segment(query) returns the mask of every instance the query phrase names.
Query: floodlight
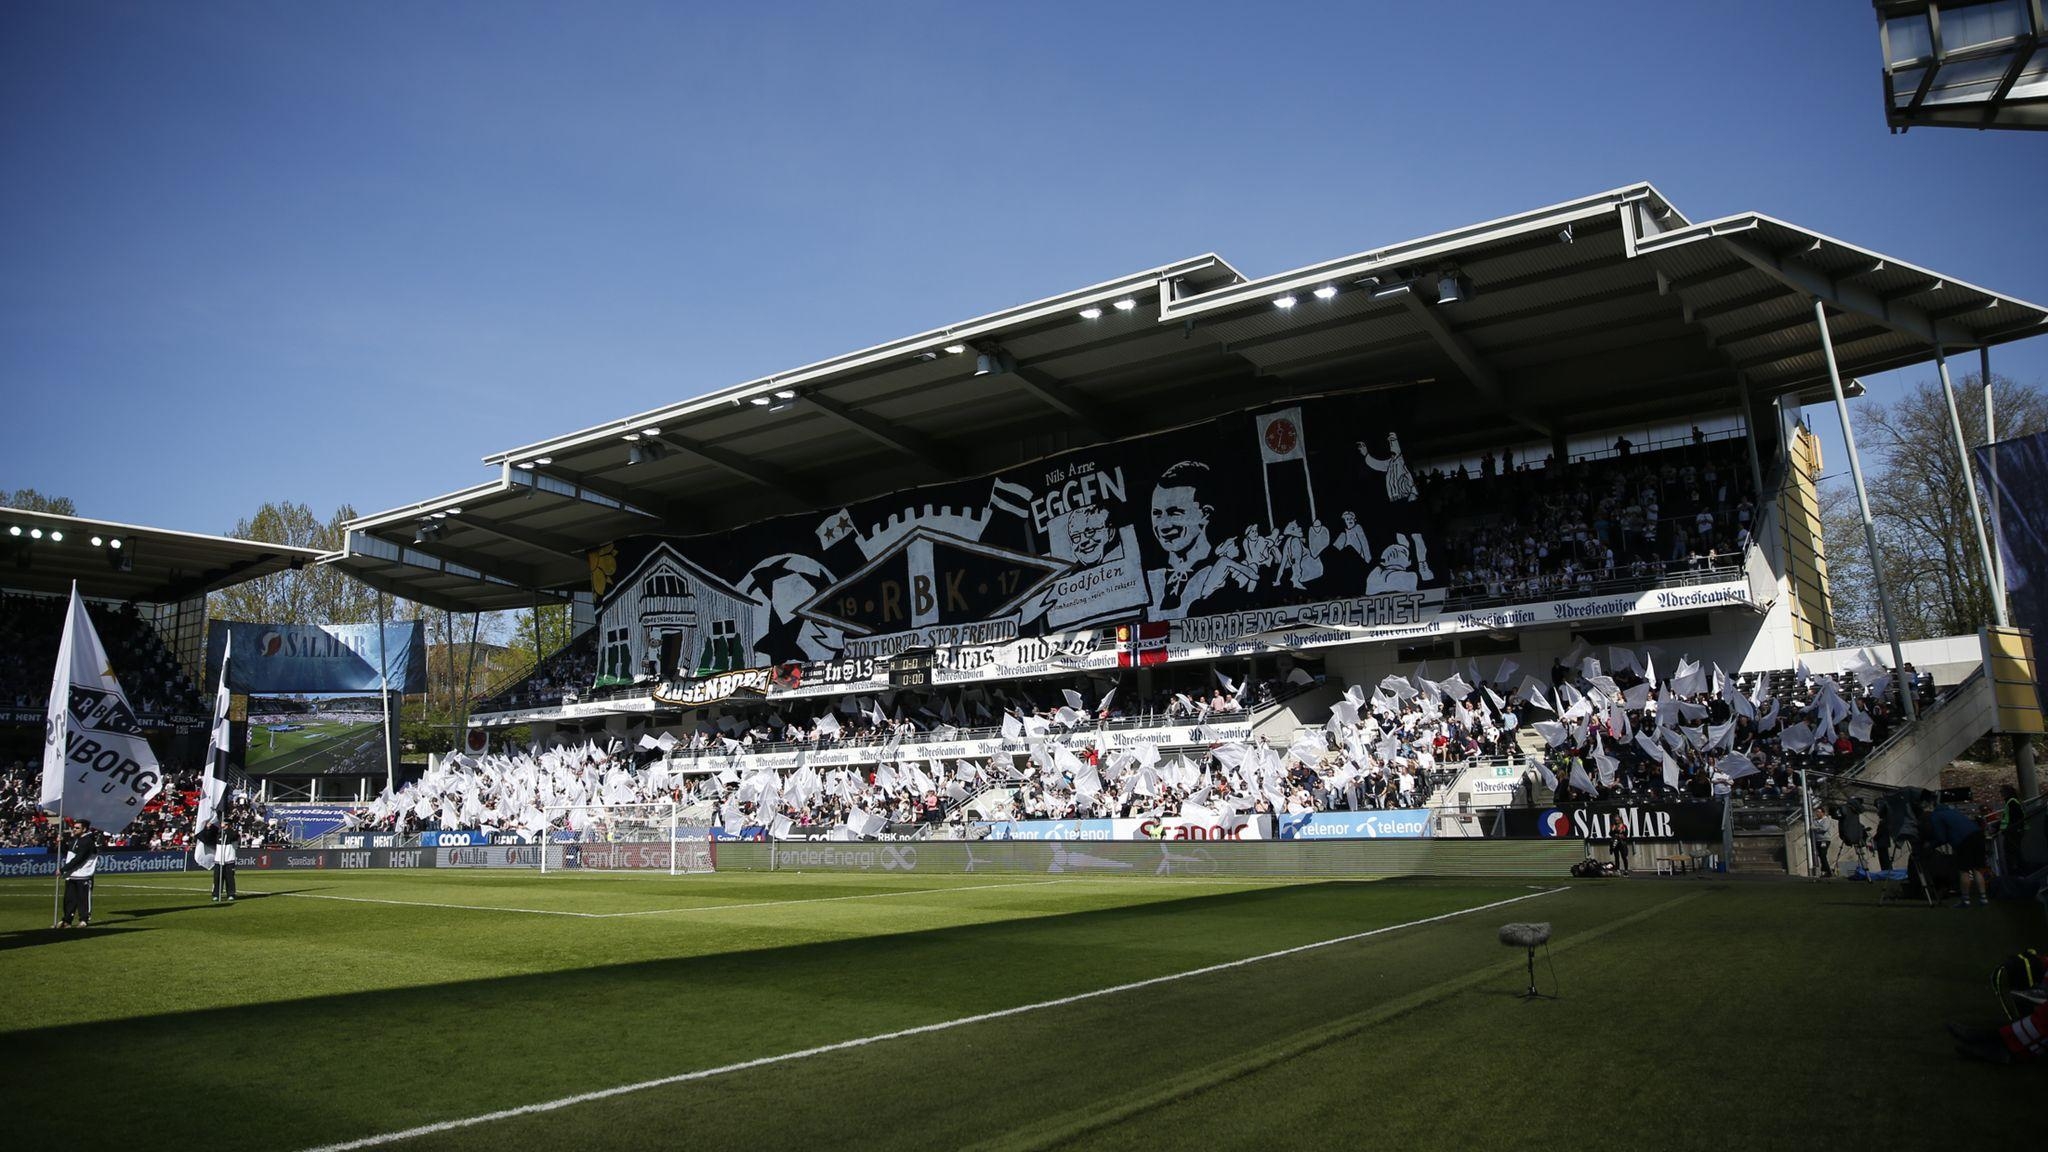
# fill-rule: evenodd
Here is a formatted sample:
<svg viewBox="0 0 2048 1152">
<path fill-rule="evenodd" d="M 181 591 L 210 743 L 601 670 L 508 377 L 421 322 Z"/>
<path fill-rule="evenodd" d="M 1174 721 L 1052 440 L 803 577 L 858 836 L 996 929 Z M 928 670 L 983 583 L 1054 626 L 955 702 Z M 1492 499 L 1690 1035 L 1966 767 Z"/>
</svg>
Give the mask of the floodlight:
<svg viewBox="0 0 2048 1152">
<path fill-rule="evenodd" d="M 1338 294 L 1338 289 L 1333 285 L 1326 284 L 1318 287 L 1314 290 L 1313 294 L 1317 299 L 1327 300 L 1332 298 Z"/>
<path fill-rule="evenodd" d="M 1460 275 L 1448 272 L 1439 278 L 1437 288 L 1437 303 L 1441 305 L 1463 302 L 1471 297 L 1472 291 L 1470 284 Z"/>
<path fill-rule="evenodd" d="M 89 539 L 92 546 L 98 547 L 103 545 L 104 541 L 102 537 L 98 535 L 94 535 Z"/>
<path fill-rule="evenodd" d="M 1292 308 L 1298 303 L 1297 298 L 1291 294 L 1286 294 L 1273 299 L 1274 306 L 1283 310 Z"/>
<path fill-rule="evenodd" d="M 797 394 L 794 389 L 782 389 L 775 392 L 775 397 L 780 400 L 793 400 Z"/>
<path fill-rule="evenodd" d="M 41 539 L 43 536 L 43 531 L 39 528 L 32 528 L 29 533 L 32 539 Z"/>
<path fill-rule="evenodd" d="M 964 353 L 967 345 L 960 343 L 946 345 L 944 349 L 945 353 L 956 355 Z"/>
<path fill-rule="evenodd" d="M 60 542 L 64 539 L 62 531 L 53 529 L 50 533 L 50 539 L 54 542 Z"/>
<path fill-rule="evenodd" d="M 765 407 L 771 403 L 770 397 L 763 395 L 758 395 L 750 398 L 750 403 L 756 406 L 761 406 Z"/>
<path fill-rule="evenodd" d="M 21 536 L 23 531 L 21 527 L 17 526 L 11 526 L 9 530 L 10 535 L 17 537 Z"/>
<path fill-rule="evenodd" d="M 1129 311 L 1135 308 L 1137 303 L 1135 299 L 1127 297 L 1114 302 L 1113 307 L 1120 311 Z"/>
<path fill-rule="evenodd" d="M 1079 314 L 1082 318 L 1091 320 L 1100 318 L 1103 314 L 1103 310 L 1097 306 L 1091 306 L 1080 310 Z"/>
</svg>

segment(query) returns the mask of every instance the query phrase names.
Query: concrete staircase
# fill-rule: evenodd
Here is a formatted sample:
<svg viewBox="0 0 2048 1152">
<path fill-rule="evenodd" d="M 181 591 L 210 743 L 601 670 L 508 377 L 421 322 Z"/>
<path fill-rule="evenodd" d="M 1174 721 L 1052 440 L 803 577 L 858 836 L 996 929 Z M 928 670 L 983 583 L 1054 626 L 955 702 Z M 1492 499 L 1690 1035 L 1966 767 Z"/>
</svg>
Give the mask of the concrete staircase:
<svg viewBox="0 0 2048 1152">
<path fill-rule="evenodd" d="M 1901 788 L 1934 788 L 1942 770 L 1972 744 L 1993 730 L 1995 703 L 1993 686 L 1981 667 L 1923 711 L 1918 720 L 1900 730 L 1866 757 L 1853 775 L 1859 782 Z"/>
</svg>

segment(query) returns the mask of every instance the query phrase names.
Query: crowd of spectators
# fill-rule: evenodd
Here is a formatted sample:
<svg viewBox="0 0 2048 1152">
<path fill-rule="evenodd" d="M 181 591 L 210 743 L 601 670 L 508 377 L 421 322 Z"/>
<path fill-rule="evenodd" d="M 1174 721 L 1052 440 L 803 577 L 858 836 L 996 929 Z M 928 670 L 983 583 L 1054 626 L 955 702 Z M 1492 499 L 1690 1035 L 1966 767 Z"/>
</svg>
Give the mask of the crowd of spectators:
<svg viewBox="0 0 2048 1152">
<path fill-rule="evenodd" d="M 1744 439 L 1694 428 L 1689 439 L 1641 452 L 1624 436 L 1607 449 L 1566 461 L 1517 459 L 1512 449 L 1482 455 L 1475 466 L 1464 462 L 1422 469 L 1414 477 L 1435 526 L 1428 551 L 1449 574 L 1448 604 L 1582 594 L 1623 579 L 1644 582 L 1738 567 L 1760 513 Z M 476 706 L 479 713 L 550 707 L 593 692 L 600 665 L 594 628 L 545 660 L 531 674 Z M 1254 526 L 1239 549 L 1250 564 L 1260 555 L 1282 568 L 1292 536 L 1259 534 Z M 1330 596 L 1328 588 L 1304 589 L 1297 578 L 1291 585 L 1278 581 L 1263 594 L 1274 603 L 1300 602 Z M 634 683 L 643 685 L 656 679 L 650 667 Z"/>
<path fill-rule="evenodd" d="M 201 710 L 200 696 L 151 623 L 142 617 L 132 602 L 112 608 L 88 601 L 87 610 L 132 707 L 140 715 L 198 714 Z M 22 710 L 45 711 L 68 606 L 68 598 L 8 594 L 0 595 L 0 705 Z"/>
<path fill-rule="evenodd" d="M 1446 558 L 1451 574 L 1450 599 L 1499 598 L 1537 599 L 1588 590 L 1618 578 L 1656 578 L 1739 565 L 1759 513 L 1743 438 L 1710 440 L 1695 427 L 1691 440 L 1649 452 L 1637 452 L 1624 436 L 1611 451 L 1558 465 L 1553 458 L 1536 468 L 1504 451 L 1498 465 L 1488 453 L 1472 471 L 1461 464 L 1423 470 L 1416 479 L 1441 539 L 1431 552 Z"/>
<path fill-rule="evenodd" d="M 569 696 L 581 696 L 591 690 L 598 672 L 597 629 L 590 629 L 544 659 L 531 671 L 509 686 L 477 703 L 472 711 L 479 713 L 499 712 L 559 706 Z"/>
<path fill-rule="evenodd" d="M 166 763 L 164 787 L 124 830 L 102 838 L 101 847 L 109 849 L 180 850 L 189 849 L 200 792 L 200 771 Z M 41 764 L 17 760 L 0 771 L 0 847 L 54 847 L 57 837 L 57 821 L 37 808 L 41 778 Z M 242 845 L 286 847 L 286 827 L 242 792 L 232 792 L 225 822 L 237 831 Z"/>
<path fill-rule="evenodd" d="M 970 702 L 901 693 L 887 700 L 860 696 L 812 717 L 757 718 L 735 736 L 731 725 L 643 739 L 639 747 L 586 745 L 472 760 L 458 757 L 371 809 L 371 825 L 405 833 L 433 827 L 538 832 L 576 826 L 575 806 L 668 803 L 692 806 L 695 818 L 730 828 L 775 827 L 783 834 L 966 820 L 963 801 L 1000 788 L 980 814 L 1013 819 L 1228 816 L 1415 807 L 1466 764 L 1481 759 L 1522 767 L 1521 803 L 1737 796 L 1797 802 L 1796 773 L 1803 767 L 1842 771 L 1883 740 L 1896 721 L 1889 674 L 1871 663 L 1842 677 L 1813 675 L 1803 668 L 1776 676 L 1738 677 L 1680 658 L 1658 674 L 1658 653 L 1616 648 L 1596 656 L 1583 647 L 1541 677 L 1522 675 L 1511 659 L 1486 676 L 1475 665 L 1433 680 L 1424 671 L 1349 688 L 1321 730 L 1308 729 L 1286 748 L 1265 739 L 1214 739 L 1167 750 L 1119 735 L 1116 696 L 1038 700 L 1015 685 Z M 738 755 L 793 736 L 831 746 L 873 747 L 872 760 L 846 768 L 742 769 Z M 988 757 L 942 760 L 919 754 L 924 741 L 954 738 L 964 712 L 1002 735 L 1004 752 Z M 1186 692 L 1170 692 L 1145 706 L 1217 713 Z"/>
</svg>

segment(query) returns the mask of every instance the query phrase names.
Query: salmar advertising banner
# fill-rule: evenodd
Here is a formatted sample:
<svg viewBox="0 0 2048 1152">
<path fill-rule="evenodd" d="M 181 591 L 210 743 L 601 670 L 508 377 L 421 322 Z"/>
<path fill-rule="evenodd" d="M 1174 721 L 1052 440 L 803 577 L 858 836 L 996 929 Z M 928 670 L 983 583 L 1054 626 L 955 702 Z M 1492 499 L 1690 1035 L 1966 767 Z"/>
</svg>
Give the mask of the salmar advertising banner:
<svg viewBox="0 0 2048 1152">
<path fill-rule="evenodd" d="M 379 691 L 387 681 L 391 691 L 412 694 L 426 691 L 424 623 L 417 620 L 383 625 L 381 635 L 379 625 L 287 625 L 215 621 L 208 633 L 208 681 L 217 679 L 229 637 L 233 637 L 233 660 L 228 662 L 229 690 L 241 694 L 307 694 Z"/>
</svg>

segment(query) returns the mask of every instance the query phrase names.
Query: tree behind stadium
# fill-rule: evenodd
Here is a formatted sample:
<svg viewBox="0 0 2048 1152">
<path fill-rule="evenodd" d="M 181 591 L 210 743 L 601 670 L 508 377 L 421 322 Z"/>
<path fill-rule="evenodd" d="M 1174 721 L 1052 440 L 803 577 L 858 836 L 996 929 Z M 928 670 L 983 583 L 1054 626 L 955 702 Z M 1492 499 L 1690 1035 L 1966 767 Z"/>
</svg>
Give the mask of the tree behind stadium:
<svg viewBox="0 0 2048 1152">
<path fill-rule="evenodd" d="M 376 592 L 331 565 L 308 565 L 298 569 L 281 571 L 215 593 L 209 598 L 208 613 L 214 619 L 245 622 L 287 624 L 368 624 L 379 618 Z M 271 502 L 263 504 L 252 517 L 239 521 L 229 534 L 244 539 L 328 551 L 340 548 L 344 523 L 357 515 L 346 503 L 323 522 L 303 503 Z M 395 602 L 390 610 L 393 619 L 410 619 L 415 613 Z"/>
<path fill-rule="evenodd" d="M 1894 597 L 1901 640 L 1973 633 L 1993 617 L 1944 396 L 1937 381 L 1922 381 L 1892 403 L 1861 406 L 1856 415 L 1858 442 L 1865 455 L 1869 493 L 1885 573 Z M 1823 512 L 1831 591 L 1841 644 L 1883 644 L 1885 639 L 1853 488 L 1846 478 L 1846 461 L 1827 463 L 1845 474 L 1827 490 Z M 2048 430 L 2048 399 L 2036 388 L 1993 374 L 1997 438 L 2004 441 Z M 1979 376 L 1955 378 L 1959 412 L 1966 441 L 1973 448 L 1986 442 Z"/>
</svg>

